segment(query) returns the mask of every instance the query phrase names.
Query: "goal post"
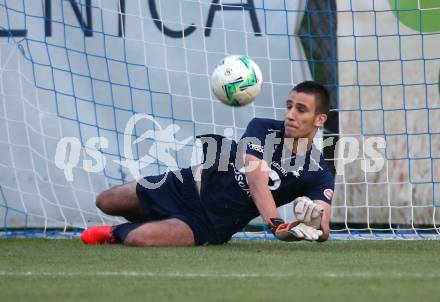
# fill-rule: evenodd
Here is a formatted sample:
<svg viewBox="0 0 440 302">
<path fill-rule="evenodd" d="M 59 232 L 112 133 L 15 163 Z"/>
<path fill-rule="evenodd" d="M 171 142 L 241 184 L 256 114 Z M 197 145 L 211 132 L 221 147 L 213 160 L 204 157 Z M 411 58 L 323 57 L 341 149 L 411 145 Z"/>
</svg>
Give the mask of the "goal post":
<svg viewBox="0 0 440 302">
<path fill-rule="evenodd" d="M 440 7 L 435 0 L 326 0 L 271 1 L 265 0 L 136 0 L 56 0 L 22 1 L 0 0 L 0 220 L 1 236 L 41 231 L 82 229 L 91 225 L 119 223 L 121 219 L 104 215 L 95 206 L 95 196 L 111 186 L 124 183 L 140 175 L 149 175 L 195 164 L 201 155 L 195 139 L 198 134 L 215 133 L 239 140 L 252 117 L 283 119 L 286 96 L 295 83 L 313 79 L 325 85 L 331 93 L 331 113 L 316 142 L 324 147 L 324 154 L 336 175 L 336 186 L 332 206 L 332 235 L 354 238 L 438 238 L 440 217 L 440 90 L 439 86 L 440 66 Z M 264 80 L 262 93 L 253 104 L 240 108 L 228 107 L 215 99 L 210 88 L 209 76 L 215 65 L 224 57 L 233 54 L 247 54 L 261 67 Z M 279 210 L 288 221 L 293 218 L 291 204 Z"/>
</svg>

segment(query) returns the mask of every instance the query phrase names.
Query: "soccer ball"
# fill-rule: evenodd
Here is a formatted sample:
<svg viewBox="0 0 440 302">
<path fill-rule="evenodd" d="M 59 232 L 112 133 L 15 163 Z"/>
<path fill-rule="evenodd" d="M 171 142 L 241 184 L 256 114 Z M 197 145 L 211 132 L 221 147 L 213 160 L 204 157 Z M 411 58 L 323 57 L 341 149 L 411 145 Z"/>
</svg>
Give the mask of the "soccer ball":
<svg viewBox="0 0 440 302">
<path fill-rule="evenodd" d="M 250 103 L 261 93 L 261 86 L 263 81 L 261 71 L 257 64 L 253 60 L 246 56 L 242 55 L 233 55 L 225 58 L 216 66 L 211 76 L 211 84 L 213 92 L 218 99 L 227 105 L 234 106 L 242 106 Z"/>
</svg>

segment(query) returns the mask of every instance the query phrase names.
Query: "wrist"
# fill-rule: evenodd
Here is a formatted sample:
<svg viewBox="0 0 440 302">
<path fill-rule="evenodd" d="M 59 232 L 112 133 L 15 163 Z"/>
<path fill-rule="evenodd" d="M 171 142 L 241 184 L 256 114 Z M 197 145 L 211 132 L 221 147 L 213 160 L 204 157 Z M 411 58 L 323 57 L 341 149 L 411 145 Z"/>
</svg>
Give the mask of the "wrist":
<svg viewBox="0 0 440 302">
<path fill-rule="evenodd" d="M 319 238 L 318 240 L 319 242 L 323 242 L 327 240 L 329 238 L 330 232 L 330 228 L 327 226 L 322 226 L 321 224 L 321 228 L 322 234 Z"/>
<path fill-rule="evenodd" d="M 278 226 L 285 223 L 283 219 L 277 217 L 275 218 L 271 218 L 267 221 L 267 225 L 272 233 L 275 234 L 275 232 Z"/>
</svg>

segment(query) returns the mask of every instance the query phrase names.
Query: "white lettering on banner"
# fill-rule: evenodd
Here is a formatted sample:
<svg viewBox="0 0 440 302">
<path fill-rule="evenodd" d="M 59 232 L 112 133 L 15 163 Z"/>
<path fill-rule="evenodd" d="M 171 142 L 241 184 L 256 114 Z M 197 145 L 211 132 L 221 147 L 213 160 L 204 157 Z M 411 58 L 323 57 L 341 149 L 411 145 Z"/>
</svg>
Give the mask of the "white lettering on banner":
<svg viewBox="0 0 440 302">
<path fill-rule="evenodd" d="M 123 158 L 113 161 L 128 169 L 134 179 L 141 179 L 140 171 L 151 164 L 161 163 L 168 167 L 164 177 L 170 171 L 176 175 L 179 180 L 183 180 L 174 154 L 193 140 L 192 135 L 180 141 L 175 139 L 177 133 L 180 129 L 179 125 L 171 124 L 164 128 L 151 116 L 146 114 L 134 114 L 127 122 L 124 133 Z M 81 151 L 81 141 L 75 137 L 65 137 L 58 142 L 55 157 L 55 165 L 64 172 L 65 177 L 69 182 L 73 182 L 73 168 L 79 164 Z M 106 165 L 106 159 L 101 150 L 109 147 L 109 141 L 104 137 L 92 137 L 85 143 L 85 154 L 93 159 L 83 159 L 82 165 L 85 171 L 98 173 L 104 170 Z M 370 137 L 364 141 L 364 152 L 367 158 L 362 161 L 361 168 L 366 172 L 376 172 L 384 167 L 384 157 L 376 150 L 385 148 L 385 140 L 381 137 Z M 337 152 L 342 155 L 342 159 L 338 157 L 337 174 L 342 176 L 344 172 L 344 165 L 355 161 L 359 153 L 359 141 L 352 137 L 343 137 L 338 142 L 336 148 Z M 281 162 L 271 161 L 271 167 L 268 171 L 274 170 L 285 177 L 291 172 L 297 179 L 304 170 L 304 162 L 305 156 L 294 156 L 282 158 Z M 258 141 L 255 137 L 247 137 L 239 141 L 239 145 L 246 146 L 260 153 L 267 153 L 273 155 L 271 149 L 272 143 L 268 148 L 257 143 L 248 142 L 249 140 Z M 153 122 L 154 126 L 152 130 L 148 130 L 133 141 L 135 125 L 142 120 L 147 120 Z M 237 161 L 241 157 L 236 157 L 236 162 L 233 166 L 239 186 L 245 189 L 249 195 L 245 174 L 235 169 L 236 166 L 242 166 L 244 162 Z M 151 145 L 143 156 L 135 160 L 132 147 L 149 139 Z M 209 145 L 214 144 L 213 148 L 207 148 L 206 159 L 213 159 L 210 164 L 214 164 L 217 154 L 216 139 L 205 142 Z M 222 147 L 220 152 L 224 154 L 220 157 L 227 167 L 230 159 L 231 149 Z M 310 161 L 314 163 L 309 170 L 322 170 L 319 164 L 318 152 L 312 153 L 316 155 L 316 160 L 313 156 Z M 257 160 L 253 166 L 251 161 L 247 167 L 247 171 L 251 171 L 260 166 Z M 273 137 L 269 133 L 265 140 L 274 143 Z M 290 167 L 290 162 L 295 157 L 295 165 Z M 198 153 L 194 143 L 193 148 L 193 154 Z M 158 184 L 151 184 L 150 188 L 156 188 Z M 261 165 L 262 170 L 266 166 L 267 165 Z M 208 168 L 205 163 L 203 167 Z"/>
<path fill-rule="evenodd" d="M 74 137 L 63 137 L 57 144 L 55 158 L 55 166 L 64 171 L 64 174 L 67 181 L 72 182 L 73 180 L 73 168 L 77 166 L 80 158 L 81 144 L 78 138 Z M 68 151 L 70 147 L 70 152 Z"/>
<path fill-rule="evenodd" d="M 86 143 L 85 152 L 97 162 L 94 166 L 92 160 L 83 160 L 83 166 L 84 170 L 88 172 L 101 172 L 105 167 L 106 163 L 106 159 L 104 155 L 98 150 L 101 148 L 108 148 L 109 142 L 107 138 L 103 137 L 91 137 Z"/>
<path fill-rule="evenodd" d="M 149 165 L 157 161 L 161 162 L 167 167 L 175 167 L 175 170 L 172 171 L 180 181 L 184 181 L 178 167 L 177 162 L 171 152 L 180 150 L 189 142 L 193 140 L 192 136 L 180 141 L 175 140 L 175 134 L 180 130 L 180 126 L 175 124 L 170 124 L 164 130 L 161 126 L 152 116 L 145 114 L 134 114 L 127 123 L 124 134 L 124 150 L 125 160 L 113 160 L 117 163 L 128 168 L 130 172 L 135 179 L 141 179 L 140 170 Z M 136 123 L 142 120 L 148 120 L 153 122 L 155 126 L 155 130 L 147 130 L 138 138 L 132 142 L 131 141 Z M 153 143 L 146 154 L 138 160 L 134 160 L 132 146 L 140 143 L 149 138 L 152 139 Z M 149 189 L 154 189 L 161 185 L 161 182 L 157 184 L 149 183 L 145 180 L 141 184 Z M 168 168 L 163 178 L 165 178 L 169 171 Z"/>
</svg>

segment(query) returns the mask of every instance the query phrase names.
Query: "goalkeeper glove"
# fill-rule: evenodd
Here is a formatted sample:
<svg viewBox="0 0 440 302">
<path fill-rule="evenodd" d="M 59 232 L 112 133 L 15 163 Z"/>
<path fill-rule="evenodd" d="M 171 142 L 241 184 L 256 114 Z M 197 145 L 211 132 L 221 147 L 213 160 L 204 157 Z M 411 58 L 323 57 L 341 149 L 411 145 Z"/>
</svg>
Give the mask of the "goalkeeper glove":
<svg viewBox="0 0 440 302">
<path fill-rule="evenodd" d="M 301 222 L 316 229 L 320 229 L 321 223 L 321 218 L 324 210 L 321 205 L 315 203 L 309 198 L 305 196 L 296 198 L 293 202 L 294 212 L 296 218 Z"/>
<path fill-rule="evenodd" d="M 321 230 L 317 230 L 314 228 L 306 225 L 298 221 L 290 223 L 284 223 L 284 220 L 280 218 L 271 218 L 269 223 L 269 227 L 272 232 L 277 239 L 284 241 L 296 241 L 303 240 L 313 241 L 318 240 L 321 235 L 323 234 Z"/>
</svg>

